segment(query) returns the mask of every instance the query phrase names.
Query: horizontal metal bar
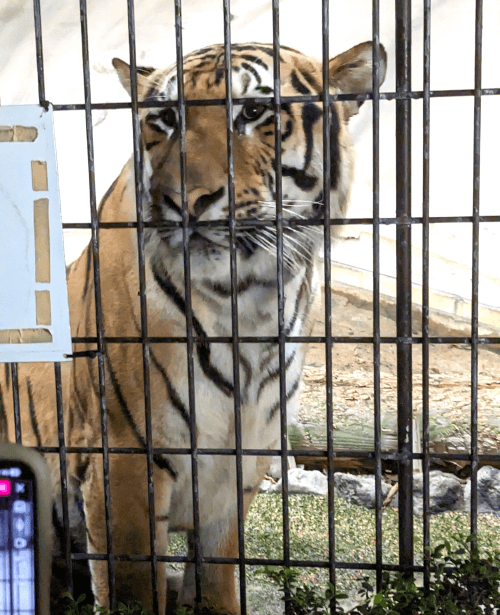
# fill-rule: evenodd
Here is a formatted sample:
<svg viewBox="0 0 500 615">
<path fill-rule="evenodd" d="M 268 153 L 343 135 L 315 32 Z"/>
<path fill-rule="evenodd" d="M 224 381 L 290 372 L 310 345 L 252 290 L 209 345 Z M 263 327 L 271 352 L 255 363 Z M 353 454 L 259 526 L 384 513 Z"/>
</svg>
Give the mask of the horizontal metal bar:
<svg viewBox="0 0 500 615">
<path fill-rule="evenodd" d="M 375 459 L 375 450 L 362 451 L 356 450 L 339 450 L 332 453 L 335 459 L 357 458 L 364 459 Z M 429 459 L 453 461 L 458 460 L 470 461 L 473 454 L 463 453 L 429 453 Z M 328 456 L 328 450 L 288 449 L 288 456 L 324 458 Z M 245 456 L 277 456 L 281 455 L 281 449 L 242 449 L 241 454 Z M 107 447 L 108 454 L 147 454 L 147 449 L 135 447 Z M 188 448 L 153 448 L 152 452 L 156 455 L 190 455 L 192 451 Z M 199 448 L 197 454 L 204 455 L 236 456 L 236 449 L 225 449 Z M 65 447 L 66 453 L 85 454 L 103 454 L 103 447 Z M 478 454 L 479 463 L 500 462 L 500 454 Z M 398 461 L 400 457 L 399 453 L 381 452 L 380 456 L 382 460 L 391 461 Z M 46 454 L 59 454 L 59 447 L 42 447 L 35 449 Z M 412 453 L 405 456 L 405 458 L 415 460 L 424 459 L 424 453 Z"/>
<path fill-rule="evenodd" d="M 379 218 L 380 224 L 389 225 L 415 225 L 424 223 L 423 217 L 409 217 L 402 219 L 395 217 Z M 276 227 L 276 221 L 271 220 L 267 221 L 249 219 L 234 222 L 236 228 L 245 229 L 249 227 L 256 228 Z M 335 226 L 358 225 L 373 225 L 374 218 L 351 218 L 335 219 L 330 219 L 330 225 Z M 473 216 L 438 216 L 429 218 L 429 223 L 473 223 Z M 322 218 L 315 218 L 310 220 L 283 219 L 284 227 L 321 226 L 325 223 Z M 99 222 L 97 226 L 101 229 L 137 229 L 137 222 L 123 222 Z M 163 229 L 182 228 L 182 222 L 170 221 L 166 222 L 145 222 L 144 227 L 149 228 L 159 228 Z M 196 227 L 228 227 L 230 223 L 226 220 L 212 220 L 192 222 L 189 226 Z M 68 222 L 63 224 L 63 229 L 91 229 L 91 223 Z M 484 215 L 479 217 L 479 222 L 489 223 L 494 222 L 500 222 L 500 215 Z"/>
<path fill-rule="evenodd" d="M 285 565 L 284 559 L 247 558 L 243 558 L 245 565 L 256 566 L 262 566 L 266 565 L 281 566 Z M 336 567 L 348 570 L 376 570 L 376 564 L 361 562 L 336 562 Z M 286 564 L 295 567 L 301 567 L 308 568 L 312 567 L 323 568 L 329 568 L 329 561 L 324 561 L 294 560 L 290 559 Z M 147 562 L 151 561 L 151 555 L 136 555 L 118 554 L 113 556 L 116 561 Z M 203 557 L 201 562 L 211 564 L 237 564 L 242 560 L 238 558 L 207 557 Z M 163 556 L 157 555 L 158 562 L 179 563 L 195 562 L 194 558 L 186 556 Z M 73 553 L 70 557 L 74 560 L 92 560 L 105 561 L 108 555 L 102 554 L 77 553 Z M 391 564 L 383 564 L 382 569 L 389 571 L 401 571 L 402 567 Z M 413 570 L 417 572 L 423 571 L 423 566 L 414 566 Z"/>
<path fill-rule="evenodd" d="M 472 338 L 468 336 L 441 336 L 437 337 L 429 337 L 429 344 L 470 344 Z M 332 343 L 353 344 L 363 343 L 374 344 L 374 338 L 366 336 L 331 336 Z M 285 336 L 285 342 L 290 343 L 325 343 L 325 336 Z M 381 337 L 380 342 L 384 344 L 396 344 L 399 340 L 409 344 L 418 345 L 423 344 L 423 338 L 419 336 L 412 336 L 411 338 Z M 237 337 L 238 343 L 278 343 L 278 336 L 256 336 L 254 337 Z M 146 342 L 154 344 L 159 343 L 186 343 L 187 337 L 149 337 L 143 338 Z M 193 343 L 222 343 L 227 344 L 233 341 L 233 337 L 202 337 L 192 336 Z M 111 344 L 134 343 L 142 343 L 142 337 L 105 337 L 104 341 Z M 478 344 L 495 345 L 500 344 L 500 336 L 478 337 Z M 74 344 L 88 344 L 98 342 L 96 337 L 75 337 L 71 339 Z M 73 355 L 78 359 L 78 352 Z"/>
<path fill-rule="evenodd" d="M 397 100 L 422 99 L 424 95 L 423 91 L 399 92 L 380 92 L 379 100 Z M 429 92 L 431 98 L 475 96 L 478 92 L 472 89 L 456 89 L 454 90 L 437 90 Z M 322 95 L 312 95 L 310 96 L 281 96 L 281 103 L 299 103 L 322 102 Z M 362 102 L 372 99 L 372 94 L 330 94 L 329 99 L 335 101 L 355 100 Z M 138 103 L 138 108 L 148 108 L 171 107 L 177 106 L 177 101 L 167 101 L 163 99 L 156 99 Z M 184 104 L 188 107 L 195 106 L 225 106 L 226 99 L 203 99 L 201 100 L 186 100 Z M 90 105 L 91 110 L 131 109 L 131 103 L 117 103 L 94 103 Z M 55 111 L 66 111 L 85 110 L 85 104 L 56 104 L 52 105 Z M 274 96 L 254 98 L 232 98 L 233 104 L 242 104 L 254 101 L 263 102 L 274 102 Z M 500 96 L 500 88 L 486 88 L 479 90 L 479 96 Z"/>
</svg>

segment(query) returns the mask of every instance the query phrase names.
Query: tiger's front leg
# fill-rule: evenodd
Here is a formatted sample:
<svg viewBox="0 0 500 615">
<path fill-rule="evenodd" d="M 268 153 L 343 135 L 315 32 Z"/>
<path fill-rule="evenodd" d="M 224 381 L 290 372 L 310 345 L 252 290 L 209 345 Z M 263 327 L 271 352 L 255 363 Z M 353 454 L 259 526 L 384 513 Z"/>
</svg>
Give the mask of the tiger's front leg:
<svg viewBox="0 0 500 615">
<path fill-rule="evenodd" d="M 110 459 L 110 483 L 112 526 L 112 553 L 116 555 L 151 555 L 146 459 L 141 455 L 111 454 Z M 89 552 L 104 555 L 107 551 L 102 457 L 94 455 L 87 471 L 86 480 L 82 485 L 87 525 L 87 539 Z M 152 574 L 152 562 L 115 562 L 115 589 L 117 602 L 130 603 L 136 601 L 150 610 L 154 609 Z M 164 470 L 154 467 L 156 551 L 157 555 L 165 555 L 168 543 L 168 513 L 172 488 L 172 479 Z M 93 593 L 97 604 L 106 608 L 110 606 L 108 566 L 106 561 L 90 560 Z M 166 605 L 166 563 L 157 563 L 158 612 L 163 615 Z"/>
<path fill-rule="evenodd" d="M 235 566 L 231 564 L 213 564 L 207 563 L 202 566 L 201 581 L 201 589 L 203 604 L 213 608 L 216 613 L 226 615 L 240 615 L 241 611 L 235 584 Z M 237 511 L 232 508 L 229 518 L 223 519 L 219 523 L 201 528 L 200 533 L 202 556 L 233 558 L 239 557 Z M 177 601 L 179 605 L 194 605 L 196 592 L 194 564 L 186 564 L 182 590 Z M 243 500 L 243 515 L 245 520 L 251 503 L 257 491 L 257 487 L 250 493 L 244 493 Z M 192 532 L 188 535 L 189 555 L 194 557 L 194 537 Z"/>
</svg>

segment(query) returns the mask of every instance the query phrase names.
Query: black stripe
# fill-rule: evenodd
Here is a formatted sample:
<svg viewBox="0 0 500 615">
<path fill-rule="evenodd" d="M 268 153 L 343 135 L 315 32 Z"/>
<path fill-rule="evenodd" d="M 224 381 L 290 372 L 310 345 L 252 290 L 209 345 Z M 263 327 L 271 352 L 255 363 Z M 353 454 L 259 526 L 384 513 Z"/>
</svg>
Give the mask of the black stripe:
<svg viewBox="0 0 500 615">
<path fill-rule="evenodd" d="M 318 92 L 320 91 L 321 87 L 320 83 L 317 81 L 316 77 L 311 74 L 307 71 L 303 70 L 299 70 L 298 73 L 304 78 L 306 82 Z"/>
<path fill-rule="evenodd" d="M 279 378 L 280 370 L 280 365 L 276 369 L 270 372 L 264 377 L 259 386 L 257 394 L 257 401 L 258 401 L 263 390 L 267 384 Z M 285 374 L 288 369 L 292 363 L 296 355 L 295 349 L 291 354 L 286 361 L 285 366 Z"/>
<path fill-rule="evenodd" d="M 11 374 L 10 365 L 9 363 L 5 363 L 4 366 L 5 377 L 6 383 L 7 388 L 10 388 L 10 378 Z"/>
<path fill-rule="evenodd" d="M 313 133 L 313 126 L 323 114 L 317 105 L 312 103 L 303 105 L 302 112 L 302 118 L 304 134 L 306 139 L 306 150 L 303 171 L 306 172 L 311 160 L 314 140 Z"/>
<path fill-rule="evenodd" d="M 181 208 L 172 198 L 165 194 L 162 195 L 164 203 L 167 207 L 171 209 L 176 213 L 182 218 L 183 213 Z M 159 208 L 161 214 L 161 205 L 158 205 L 155 198 L 156 194 L 154 195 L 152 190 L 151 195 L 153 198 L 153 208 Z"/>
<path fill-rule="evenodd" d="M 204 55 L 211 51 L 214 51 L 215 46 L 214 45 L 210 45 L 199 49 L 192 52 L 185 56 L 184 60 L 185 60 L 197 57 L 197 56 Z M 209 58 L 214 58 L 217 56 L 214 54 L 210 55 L 207 55 L 204 57 Z"/>
<path fill-rule="evenodd" d="M 38 448 L 42 447 L 41 446 L 41 437 L 36 416 L 35 408 L 34 403 L 32 391 L 31 382 L 29 378 L 27 378 L 27 388 L 29 403 L 29 410 L 31 421 L 32 428 L 35 436 Z"/>
<path fill-rule="evenodd" d="M 286 122 L 285 127 L 285 131 L 282 135 L 282 142 L 287 140 L 292 134 L 293 132 L 293 121 L 289 119 Z"/>
<path fill-rule="evenodd" d="M 79 462 L 77 466 L 76 471 L 75 473 L 77 478 L 80 483 L 84 482 L 90 462 L 90 455 L 86 456 L 84 460 Z"/>
<path fill-rule="evenodd" d="M 137 66 L 137 72 L 139 75 L 148 76 L 157 69 L 153 67 Z"/>
<path fill-rule="evenodd" d="M 219 68 L 220 69 L 216 69 L 215 75 L 215 79 L 214 83 L 215 85 L 219 85 L 222 80 L 224 73 L 223 69 Z M 196 75 L 197 77 L 199 73 L 197 71 Z"/>
<path fill-rule="evenodd" d="M 301 379 L 299 375 L 299 378 L 295 381 L 286 395 L 286 402 L 288 402 L 298 389 Z M 270 408 L 268 415 L 268 420 L 267 418 L 268 423 L 272 421 L 280 407 L 280 399 Z"/>
<path fill-rule="evenodd" d="M 237 292 L 238 295 L 256 286 L 264 288 L 273 289 L 277 287 L 277 282 L 274 278 L 269 280 L 263 279 L 256 279 L 251 276 L 242 280 L 238 283 Z M 209 280 L 204 280 L 203 285 L 205 288 L 222 297 L 227 298 L 231 296 L 231 286 L 228 284 L 224 284 L 220 282 L 213 282 Z"/>
<path fill-rule="evenodd" d="M 90 279 L 91 261 L 92 253 L 90 243 L 87 247 L 87 251 L 86 268 L 84 286 L 83 290 L 82 299 L 83 300 L 85 299 L 89 288 L 90 283 Z"/>
<path fill-rule="evenodd" d="M 266 349 L 268 353 L 259 363 L 259 371 L 263 371 L 273 360 L 277 356 L 279 349 L 277 344 L 272 343 L 267 345 Z"/>
<path fill-rule="evenodd" d="M 261 84 L 262 83 L 262 79 L 258 72 L 257 72 L 255 68 L 246 62 L 242 62 L 241 65 L 242 67 L 253 75 L 259 84 Z"/>
<path fill-rule="evenodd" d="M 210 345 L 206 342 L 199 342 L 196 347 L 198 359 L 203 372 L 227 397 L 231 396 L 234 390 L 233 384 L 226 379 L 214 365 L 210 361 L 210 354 L 211 356 Z M 182 314 L 186 317 L 186 308 L 185 301 L 171 281 L 168 277 L 164 277 L 159 274 L 155 267 L 153 267 L 154 278 L 160 287 L 165 293 L 174 303 Z M 193 313 L 192 322 L 196 334 L 200 337 L 206 337 L 206 334 L 201 324 Z"/>
<path fill-rule="evenodd" d="M 152 121 L 146 121 L 146 125 L 151 129 L 156 132 L 162 134 L 168 134 L 167 132 L 158 125 Z"/>
<path fill-rule="evenodd" d="M 295 49 L 288 46 L 282 45 L 280 45 L 280 48 L 297 54 L 303 56 L 303 53 Z"/>
<path fill-rule="evenodd" d="M 103 208 L 108 199 L 114 190 L 117 184 L 120 177 L 119 175 L 113 182 L 104 195 L 101 200 L 98 207 L 98 215 L 99 219 L 100 219 Z"/>
<path fill-rule="evenodd" d="M 270 114 L 267 118 L 259 124 L 258 125 L 260 128 L 272 125 L 274 125 L 275 121 L 275 119 L 274 114 Z"/>
<path fill-rule="evenodd" d="M 160 141 L 154 141 L 147 143 L 145 147 L 146 151 L 149 151 L 153 147 L 161 143 Z"/>
<path fill-rule="evenodd" d="M 274 58 L 274 50 L 271 48 L 269 49 L 265 47 L 259 45 L 258 49 L 263 53 L 264 53 L 272 58 Z M 253 47 L 247 46 L 249 47 L 243 47 L 240 49 L 254 49 L 254 47 Z M 280 54 L 279 56 L 280 62 L 284 62 L 282 55 Z"/>
<path fill-rule="evenodd" d="M 292 332 L 297 320 L 301 300 L 304 292 L 307 287 L 305 281 L 307 275 L 307 271 L 306 271 L 300 287 L 295 301 L 294 312 L 291 319 L 285 328 L 284 333 L 286 335 L 290 335 L 291 331 Z"/>
<path fill-rule="evenodd" d="M 73 388 L 77 403 L 79 407 L 80 412 L 78 413 L 78 417 L 80 420 L 82 425 L 85 424 L 86 414 L 86 407 L 82 401 L 81 395 L 77 385 L 76 370 L 73 366 Z M 69 424 L 70 429 L 73 429 L 75 426 L 75 417 L 77 413 L 76 407 L 73 404 L 70 409 L 69 418 L 70 423 Z M 89 367 L 89 373 L 91 384 L 94 387 L 94 385 L 90 371 Z M 97 391 L 94 388 L 94 392 L 97 398 L 99 396 Z"/>
<path fill-rule="evenodd" d="M 3 394 L 2 388 L 0 383 L 0 440 L 8 440 L 8 425 Z"/>
<path fill-rule="evenodd" d="M 109 356 L 106 354 L 106 361 L 112 385 L 116 396 L 123 414 L 129 426 L 132 430 L 140 447 L 146 448 L 146 443 L 128 407 L 117 379 L 116 375 L 113 370 Z M 174 480 L 177 478 L 177 472 L 172 467 L 168 459 L 158 454 L 153 455 L 153 460 L 156 466 L 161 469 L 166 470 Z"/>
<path fill-rule="evenodd" d="M 331 187 L 333 190 L 337 189 L 340 176 L 340 148 L 339 143 L 340 123 L 338 113 L 334 103 L 331 107 L 330 132 L 330 158 L 331 162 L 330 179 Z"/>
<path fill-rule="evenodd" d="M 242 54 L 238 56 L 237 57 L 248 60 L 249 61 L 259 65 L 263 67 L 264 69 L 269 70 L 269 68 L 267 64 L 261 59 L 254 55 L 248 54 Z"/>
<path fill-rule="evenodd" d="M 190 418 L 189 413 L 171 382 L 164 368 L 154 355 L 151 349 L 150 355 L 156 368 L 160 373 L 164 381 L 172 405 L 177 409 L 189 429 L 190 426 Z"/>
<path fill-rule="evenodd" d="M 243 356 L 241 352 L 239 352 L 239 361 L 240 365 L 245 373 L 245 377 L 244 392 L 245 396 L 247 395 L 251 382 L 253 374 L 251 363 Z"/>
<path fill-rule="evenodd" d="M 291 76 L 291 85 L 298 93 L 306 95 L 312 94 L 308 87 L 305 86 L 300 80 L 296 72 L 297 71 L 292 71 Z"/>
<path fill-rule="evenodd" d="M 168 514 L 166 515 L 159 515 L 155 516 L 155 521 L 161 522 L 165 522 L 169 521 L 170 518 Z"/>
<path fill-rule="evenodd" d="M 282 166 L 282 177 L 292 177 L 295 183 L 301 190 L 306 191 L 310 191 L 316 186 L 317 182 L 317 178 L 311 176 L 304 172 L 303 170 L 286 166 Z"/>
</svg>

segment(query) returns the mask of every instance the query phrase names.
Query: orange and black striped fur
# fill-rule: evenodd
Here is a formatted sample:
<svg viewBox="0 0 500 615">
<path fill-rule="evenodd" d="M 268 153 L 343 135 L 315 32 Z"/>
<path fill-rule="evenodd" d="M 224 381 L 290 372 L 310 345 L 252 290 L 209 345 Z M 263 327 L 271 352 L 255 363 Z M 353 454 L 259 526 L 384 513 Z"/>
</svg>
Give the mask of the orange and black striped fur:
<svg viewBox="0 0 500 615">
<path fill-rule="evenodd" d="M 229 225 L 194 227 L 194 222 L 229 219 L 226 112 L 223 106 L 188 106 L 186 112 L 186 176 L 193 331 L 197 337 L 228 337 L 232 336 Z M 145 219 L 161 225 L 145 229 L 145 257 L 148 336 L 154 337 L 186 337 L 186 317 L 182 228 L 160 224 L 182 221 L 178 108 L 151 107 L 140 109 L 140 144 L 143 160 L 143 205 Z M 62 367 L 66 445 L 74 447 L 102 447 L 100 393 L 104 387 L 109 446 L 145 448 L 146 436 L 143 354 L 141 343 L 107 343 L 103 363 L 104 382 L 100 381 L 97 358 L 78 358 Z M 254 101 L 273 94 L 272 45 L 252 43 L 232 46 L 232 95 L 250 102 L 234 104 L 235 211 L 237 220 L 276 220 L 275 125 L 272 103 Z M 320 219 L 323 215 L 322 103 L 282 103 L 281 117 L 283 209 L 285 219 Z M 276 228 L 249 225 L 237 232 L 238 313 L 239 336 L 278 336 Z M 137 234 L 136 229 L 100 229 L 100 293 L 106 338 L 121 336 L 138 339 L 141 334 Z M 200 342 L 193 346 L 197 445 L 202 448 L 235 449 L 234 419 L 233 344 Z M 242 445 L 246 449 L 278 448 L 280 440 L 278 347 L 276 343 L 239 343 Z M 149 379 L 152 441 L 157 448 L 190 448 L 190 413 L 186 343 L 151 343 Z M 198 455 L 199 513 L 203 557 L 234 557 L 238 556 L 235 458 L 221 455 Z M 111 453 L 109 457 L 113 553 L 151 554 L 146 455 Z M 309 310 L 317 288 L 315 258 L 323 240 L 321 226 L 284 227 L 284 332 L 291 336 L 307 335 Z M 191 455 L 156 454 L 153 459 L 155 528 L 158 554 L 166 553 L 168 531 L 193 529 Z M 54 376 L 52 364 L 21 365 L 19 372 L 23 443 L 33 446 L 58 446 Z M 102 454 L 96 452 L 68 454 L 69 507 L 82 497 L 86 528 L 86 547 L 90 553 L 107 553 Z M 359 107 L 358 102 L 333 102 L 328 110 L 331 125 L 330 214 L 333 218 L 345 217 L 353 174 L 353 153 L 346 123 Z M 73 337 L 96 338 L 96 300 L 93 261 L 90 246 L 67 272 Z M 183 61 L 186 99 L 224 99 L 225 91 L 223 46 L 213 45 L 187 55 Z M 367 41 L 330 60 L 330 91 L 334 93 L 366 93 L 372 90 L 372 43 Z M 294 50 L 281 47 L 281 96 L 315 95 L 322 93 L 321 63 Z M 100 222 L 137 221 L 133 161 L 128 162 L 101 202 Z M 232 565 L 204 564 L 201 589 L 206 602 L 227 615 L 240 613 Z M 116 584 L 118 600 L 136 599 L 152 607 L 151 563 L 116 561 Z M 137 71 L 139 99 L 177 99 L 176 69 Z M 301 345 L 287 342 L 285 359 L 288 412 L 297 404 L 303 358 Z M 243 457 L 244 506 L 245 513 L 268 466 L 268 457 Z M 90 564 L 94 596 L 99 605 L 109 605 L 107 563 L 93 559 Z M 0 403 L 10 440 L 14 438 L 11 384 L 2 376 Z M 194 566 L 188 564 L 178 602 L 191 605 L 195 597 Z M 158 564 L 159 609 L 164 612 L 166 588 L 165 564 Z M 130 86 L 129 66 L 118 59 L 113 63 L 125 88 Z M 56 491 L 60 491 L 58 455 L 48 453 Z M 380 48 L 380 77 L 385 77 L 386 53 Z M 96 348 L 95 343 L 77 343 L 74 351 Z M 81 516 L 70 511 L 74 527 Z"/>
</svg>

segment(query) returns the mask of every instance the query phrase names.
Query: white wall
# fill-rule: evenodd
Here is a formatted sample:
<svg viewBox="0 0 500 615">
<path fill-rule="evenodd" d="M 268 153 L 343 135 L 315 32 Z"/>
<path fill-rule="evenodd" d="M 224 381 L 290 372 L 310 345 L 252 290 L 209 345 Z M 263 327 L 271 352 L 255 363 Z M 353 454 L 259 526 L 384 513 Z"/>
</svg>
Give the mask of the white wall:
<svg viewBox="0 0 500 615">
<path fill-rule="evenodd" d="M 473 100 L 469 98 L 433 98 L 431 108 L 431 215 L 470 215 L 472 210 L 472 166 Z M 78 0 L 41 0 L 42 8 L 46 86 L 46 97 L 54 104 L 83 102 L 82 58 Z M 474 83 L 474 0 L 433 0 L 432 5 L 431 78 L 432 90 L 472 88 Z M 0 97 L 2 105 L 38 102 L 32 0 L 11 0 L 0 6 Z M 128 59 L 126 0 L 88 0 L 92 102 L 125 101 L 127 99 L 112 71 L 111 58 L 117 56 Z M 64 222 L 89 220 L 87 161 L 84 112 L 63 111 L 56 113 L 56 135 Z M 95 111 L 93 115 L 97 195 L 101 197 L 131 152 L 131 120 L 129 111 Z M 165 66 L 175 60 L 173 0 L 136 0 L 137 55 L 140 63 Z M 498 143 L 500 139 L 500 96 L 483 97 L 481 148 L 481 214 L 498 214 Z M 281 43 L 321 57 L 321 0 L 281 0 Z M 371 0 L 330 1 L 330 45 L 331 56 L 371 37 Z M 370 216 L 372 203 L 372 142 L 370 103 L 366 103 L 352 123 L 358 158 L 356 182 L 349 216 Z M 222 2 L 212 0 L 183 0 L 184 52 L 222 40 Z M 272 41 L 272 19 L 269 0 L 236 0 L 231 4 L 233 41 Z M 381 216 L 395 215 L 395 133 L 394 102 L 381 102 Z M 483 87 L 500 87 L 500 1 L 484 0 L 483 60 L 482 65 Z M 431 251 L 459 264 L 471 265 L 471 224 L 435 224 L 431 234 Z M 413 213 L 421 215 L 422 173 L 422 101 L 413 102 Z M 498 278 L 500 223 L 482 224 L 480 270 L 489 280 Z M 389 53 L 389 74 L 382 90 L 394 90 L 394 0 L 381 0 L 381 39 Z M 422 0 L 413 0 L 413 89 L 422 90 L 422 46 L 423 30 Z M 500 307 L 500 292 L 495 293 L 495 284 L 480 286 L 480 301 Z M 371 267 L 369 245 L 361 240 L 355 253 Z M 66 249 L 70 259 L 81 247 L 77 234 L 72 234 Z M 464 275 L 454 285 L 467 297 L 470 293 L 470 275 Z M 383 264 L 388 275 L 395 273 L 395 259 Z M 421 246 L 421 235 L 417 226 L 413 232 L 413 243 Z M 447 284 L 447 277 L 437 273 L 432 284 Z M 389 238 L 395 236 L 393 227 L 382 229 Z M 342 246 L 333 258 L 343 259 Z"/>
</svg>

